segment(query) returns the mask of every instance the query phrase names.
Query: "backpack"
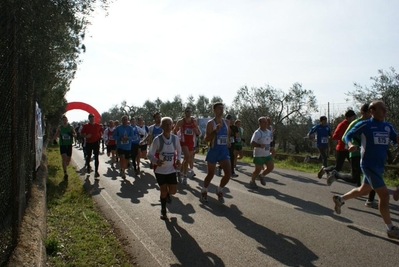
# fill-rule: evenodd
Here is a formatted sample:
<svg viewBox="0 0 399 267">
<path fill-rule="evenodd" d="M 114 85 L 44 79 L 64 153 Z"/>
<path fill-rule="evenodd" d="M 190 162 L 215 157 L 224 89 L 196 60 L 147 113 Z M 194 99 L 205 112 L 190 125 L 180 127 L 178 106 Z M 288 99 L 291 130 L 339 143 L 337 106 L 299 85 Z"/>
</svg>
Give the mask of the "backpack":
<svg viewBox="0 0 399 267">
<path fill-rule="evenodd" d="M 164 140 L 162 136 L 160 135 L 158 135 L 159 143 L 159 147 L 156 151 L 156 152 L 154 156 L 159 159 L 159 153 L 163 150 L 164 144 Z M 172 138 L 172 142 L 174 150 L 176 150 L 176 137 L 173 133 L 171 136 Z M 176 167 L 175 163 L 176 161 L 176 154 L 175 152 L 173 163 L 174 161 L 173 166 Z M 157 164 L 153 164 L 153 167 L 154 173 L 157 167 Z"/>
</svg>

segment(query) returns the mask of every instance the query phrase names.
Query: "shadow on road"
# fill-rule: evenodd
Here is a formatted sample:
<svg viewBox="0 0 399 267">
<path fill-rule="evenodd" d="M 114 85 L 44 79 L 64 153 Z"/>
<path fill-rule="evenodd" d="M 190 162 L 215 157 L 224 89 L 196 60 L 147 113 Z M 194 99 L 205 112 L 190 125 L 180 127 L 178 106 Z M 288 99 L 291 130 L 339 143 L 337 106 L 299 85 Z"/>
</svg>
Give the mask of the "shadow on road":
<svg viewBox="0 0 399 267">
<path fill-rule="evenodd" d="M 382 240 L 387 241 L 393 244 L 399 245 L 399 243 L 395 240 L 390 239 L 388 238 L 384 238 L 380 236 L 376 235 L 373 234 L 357 227 L 353 225 L 348 225 L 347 227 L 350 229 L 357 231 L 361 234 L 367 236 L 378 238 Z"/>
<path fill-rule="evenodd" d="M 169 221 L 165 221 L 166 226 L 171 235 L 171 249 L 174 254 L 179 261 L 179 263 L 171 264 L 170 266 L 203 267 L 208 267 L 216 266 L 221 267 L 225 266 L 224 262 L 218 256 L 211 252 L 204 252 L 193 237 L 183 228 L 177 223 L 177 217 L 172 217 Z"/>
<path fill-rule="evenodd" d="M 249 237 L 257 241 L 261 246 L 256 248 L 261 252 L 271 257 L 281 263 L 287 266 L 315 266 L 312 262 L 318 260 L 318 256 L 309 249 L 301 242 L 297 239 L 280 233 L 277 233 L 243 216 L 243 214 L 236 205 L 226 206 L 220 206 L 222 205 L 215 206 L 201 205 L 201 207 L 218 216 L 222 216 L 231 221 L 237 229 Z"/>
<path fill-rule="evenodd" d="M 141 172 L 140 175 L 133 178 L 128 176 L 125 180 L 121 180 L 121 187 L 120 192 L 117 193 L 118 196 L 122 198 L 130 198 L 132 203 L 140 203 L 140 198 L 141 198 L 145 197 L 143 196 L 148 193 L 148 189 L 158 188 L 156 181 L 154 176 L 147 173 Z M 131 179 L 135 179 L 134 180 L 132 184 Z"/>
</svg>

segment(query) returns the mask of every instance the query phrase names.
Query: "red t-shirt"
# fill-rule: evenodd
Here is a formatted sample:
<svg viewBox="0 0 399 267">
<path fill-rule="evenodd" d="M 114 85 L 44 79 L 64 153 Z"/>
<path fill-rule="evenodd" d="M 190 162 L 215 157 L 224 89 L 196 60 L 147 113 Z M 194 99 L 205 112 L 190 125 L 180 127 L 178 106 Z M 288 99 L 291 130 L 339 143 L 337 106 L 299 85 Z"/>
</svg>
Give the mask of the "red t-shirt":
<svg viewBox="0 0 399 267">
<path fill-rule="evenodd" d="M 346 151 L 345 144 L 342 140 L 342 136 L 343 136 L 350 123 L 345 119 L 345 120 L 340 123 L 339 123 L 332 136 L 333 139 L 338 141 L 336 146 L 336 150 L 339 151 Z"/>
<path fill-rule="evenodd" d="M 86 138 L 86 142 L 91 143 L 92 143 L 96 142 L 100 140 L 103 132 L 103 129 L 101 125 L 97 123 L 92 124 L 88 123 L 84 125 L 83 126 L 81 133 L 86 134 L 86 135 L 91 134 L 91 136 L 90 138 Z"/>
</svg>

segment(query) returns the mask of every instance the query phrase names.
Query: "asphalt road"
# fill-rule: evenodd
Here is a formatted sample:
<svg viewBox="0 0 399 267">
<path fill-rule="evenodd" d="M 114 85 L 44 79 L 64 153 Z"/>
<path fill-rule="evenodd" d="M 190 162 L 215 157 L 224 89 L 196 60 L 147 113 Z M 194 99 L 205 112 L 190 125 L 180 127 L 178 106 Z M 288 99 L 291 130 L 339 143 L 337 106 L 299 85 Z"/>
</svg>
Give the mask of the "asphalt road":
<svg viewBox="0 0 399 267">
<path fill-rule="evenodd" d="M 344 182 L 335 182 L 330 187 L 326 185 L 326 176 L 319 180 L 316 175 L 276 168 L 267 178 L 265 187 L 258 182 L 259 189 L 253 190 L 248 187 L 250 173 L 253 168 L 253 164 L 239 163 L 238 177 L 231 180 L 225 189 L 225 204 L 219 203 L 214 193 L 221 177 L 215 176 L 209 189 L 208 202 L 204 204 L 199 201 L 200 191 L 206 172 L 204 156 L 196 155 L 195 170 L 196 176 L 188 181 L 188 186 L 178 185 L 178 192 L 173 198 L 173 203 L 168 206 L 169 221 L 160 220 L 159 190 L 152 171 L 143 163 L 140 175 L 135 176 L 134 171 L 129 169 L 126 181 L 121 178 L 118 172 L 111 170 L 108 157 L 103 153 L 100 157 L 100 179 L 95 180 L 93 171 L 89 176 L 85 172 L 82 151 L 75 147 L 73 153 L 73 161 L 81 175 L 84 186 L 88 188 L 106 217 L 112 221 L 123 240 L 123 244 L 130 250 L 139 266 L 303 266 L 398 266 L 399 254 L 399 241 L 387 238 L 385 227 L 378 211 L 364 206 L 366 198 L 351 199 L 343 206 L 341 215 L 336 215 L 333 210 L 332 194 L 348 192 L 353 186 Z M 399 225 L 399 202 L 394 202 L 391 198 L 391 214 L 394 224 Z"/>
</svg>

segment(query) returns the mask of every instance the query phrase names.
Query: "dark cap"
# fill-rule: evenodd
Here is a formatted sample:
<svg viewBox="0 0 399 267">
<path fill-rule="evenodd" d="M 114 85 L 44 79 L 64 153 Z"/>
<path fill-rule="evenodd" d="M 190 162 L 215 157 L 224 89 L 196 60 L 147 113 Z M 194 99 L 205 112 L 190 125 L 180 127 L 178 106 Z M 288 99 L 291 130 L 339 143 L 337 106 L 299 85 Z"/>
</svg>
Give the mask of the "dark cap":
<svg viewBox="0 0 399 267">
<path fill-rule="evenodd" d="M 233 118 L 232 115 L 228 114 L 226 117 L 227 120 L 229 120 Z"/>
<path fill-rule="evenodd" d="M 62 115 L 61 119 L 67 118 L 65 114 L 63 115 Z"/>
<path fill-rule="evenodd" d="M 94 114 L 90 113 L 88 116 L 88 118 L 94 117 Z"/>
<path fill-rule="evenodd" d="M 327 117 L 325 116 L 321 116 L 320 119 L 320 121 L 327 120 Z"/>
<path fill-rule="evenodd" d="M 346 110 L 345 117 L 347 118 L 351 117 L 356 116 L 356 113 L 352 110 L 348 110 L 347 112 Z"/>
</svg>

